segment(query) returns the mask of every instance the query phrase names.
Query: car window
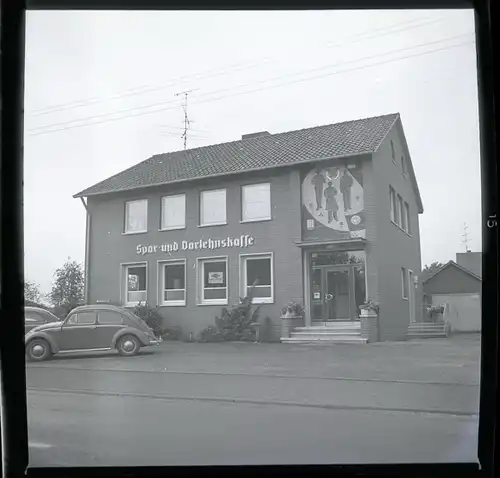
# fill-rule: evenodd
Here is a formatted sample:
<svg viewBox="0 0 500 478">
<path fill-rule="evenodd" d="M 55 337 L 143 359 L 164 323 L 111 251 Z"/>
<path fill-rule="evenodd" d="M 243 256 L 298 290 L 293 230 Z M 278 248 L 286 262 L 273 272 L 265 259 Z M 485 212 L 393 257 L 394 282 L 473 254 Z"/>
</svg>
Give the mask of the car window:
<svg viewBox="0 0 500 478">
<path fill-rule="evenodd" d="M 119 324 L 123 324 L 123 319 L 122 315 L 116 312 L 108 311 L 101 311 L 99 312 L 98 313 L 98 323 L 101 324 L 115 325 Z"/>
<path fill-rule="evenodd" d="M 35 312 L 26 312 L 25 315 L 25 321 L 28 322 L 32 323 L 35 322 L 44 322 L 46 321 L 42 316 Z"/>
<path fill-rule="evenodd" d="M 96 313 L 94 312 L 82 312 L 75 314 L 70 317 L 67 322 L 68 325 L 77 325 L 94 324 L 96 319 Z"/>
</svg>

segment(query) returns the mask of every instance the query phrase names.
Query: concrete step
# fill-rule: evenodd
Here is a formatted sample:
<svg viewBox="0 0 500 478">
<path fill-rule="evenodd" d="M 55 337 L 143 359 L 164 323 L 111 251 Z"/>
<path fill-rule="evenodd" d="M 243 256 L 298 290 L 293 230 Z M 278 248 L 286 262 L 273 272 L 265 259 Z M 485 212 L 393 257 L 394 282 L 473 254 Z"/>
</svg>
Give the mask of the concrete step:
<svg viewBox="0 0 500 478">
<path fill-rule="evenodd" d="M 309 327 L 296 327 L 295 330 L 298 331 L 308 331 L 312 330 L 316 331 L 329 330 L 360 330 L 361 326 L 360 322 L 354 322 L 350 323 L 348 322 L 339 323 L 334 325 L 318 326 L 314 325 Z"/>
<path fill-rule="evenodd" d="M 298 331 L 294 330 L 291 334 L 293 336 L 302 336 L 306 337 L 313 336 L 333 336 L 331 337 L 347 335 L 348 336 L 359 336 L 362 332 L 359 330 L 348 329 L 344 330 L 333 330 L 308 330 Z"/>
<path fill-rule="evenodd" d="M 339 335 L 334 337 L 299 337 L 281 338 L 281 343 L 300 344 L 316 344 L 320 345 L 341 344 L 366 344 L 368 339 L 357 336 L 355 337 L 351 336 L 345 336 Z"/>
</svg>

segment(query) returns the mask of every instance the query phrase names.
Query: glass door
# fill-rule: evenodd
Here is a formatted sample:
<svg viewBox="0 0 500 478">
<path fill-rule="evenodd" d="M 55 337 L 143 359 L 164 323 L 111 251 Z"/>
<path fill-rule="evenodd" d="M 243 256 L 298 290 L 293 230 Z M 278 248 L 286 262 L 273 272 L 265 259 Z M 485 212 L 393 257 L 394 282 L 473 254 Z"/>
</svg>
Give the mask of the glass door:
<svg viewBox="0 0 500 478">
<path fill-rule="evenodd" d="M 353 306 L 354 286 L 353 282 L 352 267 L 342 268 L 336 267 L 335 269 L 325 269 L 325 313 L 326 321 L 346 321 L 354 319 L 355 313 Z"/>
</svg>

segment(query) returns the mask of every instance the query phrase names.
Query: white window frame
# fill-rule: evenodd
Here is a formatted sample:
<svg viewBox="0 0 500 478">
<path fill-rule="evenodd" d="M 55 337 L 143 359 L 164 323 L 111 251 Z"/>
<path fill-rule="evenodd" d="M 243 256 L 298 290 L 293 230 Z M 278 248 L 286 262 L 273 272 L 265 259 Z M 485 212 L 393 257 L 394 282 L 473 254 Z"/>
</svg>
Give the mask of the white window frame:
<svg viewBox="0 0 500 478">
<path fill-rule="evenodd" d="M 402 174 L 405 179 L 407 176 L 407 167 L 406 158 L 402 153 L 401 158 L 401 162 Z"/>
<path fill-rule="evenodd" d="M 120 290 L 121 302 L 124 307 L 134 307 L 141 302 L 147 303 L 148 297 L 148 284 L 149 280 L 148 275 L 148 264 L 146 261 L 140 262 L 120 263 Z M 128 301 L 128 281 L 126 280 L 128 276 L 128 269 L 136 267 L 146 267 L 146 282 L 145 297 L 144 301 Z"/>
<path fill-rule="evenodd" d="M 409 203 L 405 201 L 404 204 L 404 209 L 406 220 L 406 230 L 407 234 L 411 236 L 410 216 L 410 208 Z"/>
<path fill-rule="evenodd" d="M 402 230 L 406 231 L 405 227 L 404 226 L 404 222 L 403 218 L 405 214 L 404 205 L 405 202 L 401 195 L 397 194 L 397 205 L 399 213 L 399 226 Z"/>
<path fill-rule="evenodd" d="M 240 296 L 244 298 L 247 294 L 247 288 L 250 286 L 247 283 L 247 261 L 254 259 L 270 259 L 270 270 L 271 282 L 270 286 L 271 290 L 271 297 L 269 298 L 257 297 L 253 299 L 252 303 L 257 304 L 270 304 L 274 303 L 274 258 L 272 252 L 266 253 L 239 254 L 239 262 Z M 270 287 L 266 285 L 261 287 Z M 259 287 L 258 285 L 254 287 Z"/>
<path fill-rule="evenodd" d="M 393 187 L 389 185 L 389 189 L 390 211 L 390 216 L 391 222 L 397 225 L 397 196 L 395 191 Z"/>
<path fill-rule="evenodd" d="M 227 224 L 227 188 L 215 188 L 217 189 L 202 190 L 199 194 L 199 227 L 205 227 L 223 225 Z M 210 193 L 219 192 L 224 190 L 224 221 L 215 222 L 211 223 L 207 223 L 203 222 L 204 217 L 204 195 Z"/>
<path fill-rule="evenodd" d="M 178 230 L 186 228 L 186 196 L 185 192 L 180 194 L 176 194 L 165 196 L 164 195 L 161 199 L 160 223 L 160 231 Z M 178 198 L 183 197 L 183 205 L 184 209 L 183 220 L 183 224 L 174 226 L 165 226 L 164 221 L 164 216 L 165 204 L 168 199 Z"/>
<path fill-rule="evenodd" d="M 390 141 L 391 154 L 393 163 L 396 164 L 396 157 L 395 148 L 393 140 Z"/>
<path fill-rule="evenodd" d="M 187 263 L 186 259 L 174 259 L 170 260 L 158 260 L 158 298 L 157 303 L 161 306 L 186 306 L 187 300 Z M 184 289 L 170 289 L 173 290 L 184 290 L 184 300 L 165 300 L 165 267 L 169 265 L 180 265 L 184 265 Z"/>
<path fill-rule="evenodd" d="M 406 280 L 407 288 L 407 294 L 409 294 L 409 285 L 408 283 L 409 279 L 408 275 L 408 271 L 405 267 L 401 267 L 401 281 L 402 299 L 404 300 L 408 300 L 408 296 L 409 295 L 405 296 L 405 289 L 404 285 Z"/>
<path fill-rule="evenodd" d="M 136 234 L 147 233 L 148 229 L 148 199 L 138 199 L 134 200 L 126 201 L 125 204 L 124 213 L 123 234 Z M 146 227 L 142 230 L 132 231 L 127 230 L 128 222 L 128 218 L 129 204 L 130 204 L 140 202 L 145 202 L 146 206 L 145 209 L 145 223 Z"/>
<path fill-rule="evenodd" d="M 271 182 L 260 182 L 258 183 L 246 184 L 241 186 L 241 223 L 254 222 L 267 221 L 272 219 L 271 196 Z M 244 218 L 245 204 L 245 191 L 251 188 L 256 187 L 261 187 L 263 186 L 267 186 L 268 200 L 268 214 L 265 216 L 254 218 Z"/>
<path fill-rule="evenodd" d="M 228 255 L 223 256 L 203 257 L 198 257 L 196 262 L 197 282 L 197 305 L 227 305 L 229 298 L 229 289 L 228 266 Z M 226 268 L 225 272 L 226 274 L 226 299 L 204 299 L 204 263 L 225 262 Z"/>
</svg>

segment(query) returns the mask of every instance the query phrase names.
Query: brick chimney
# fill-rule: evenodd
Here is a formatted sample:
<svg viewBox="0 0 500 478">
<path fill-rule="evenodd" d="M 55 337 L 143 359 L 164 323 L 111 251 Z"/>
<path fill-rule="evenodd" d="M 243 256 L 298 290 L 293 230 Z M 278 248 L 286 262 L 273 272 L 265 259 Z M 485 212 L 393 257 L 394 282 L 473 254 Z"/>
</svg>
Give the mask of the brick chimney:
<svg viewBox="0 0 500 478">
<path fill-rule="evenodd" d="M 247 134 L 242 135 L 242 140 L 251 139 L 259 137 L 271 135 L 270 134 L 268 131 L 261 131 L 263 132 L 259 132 Z"/>
</svg>

